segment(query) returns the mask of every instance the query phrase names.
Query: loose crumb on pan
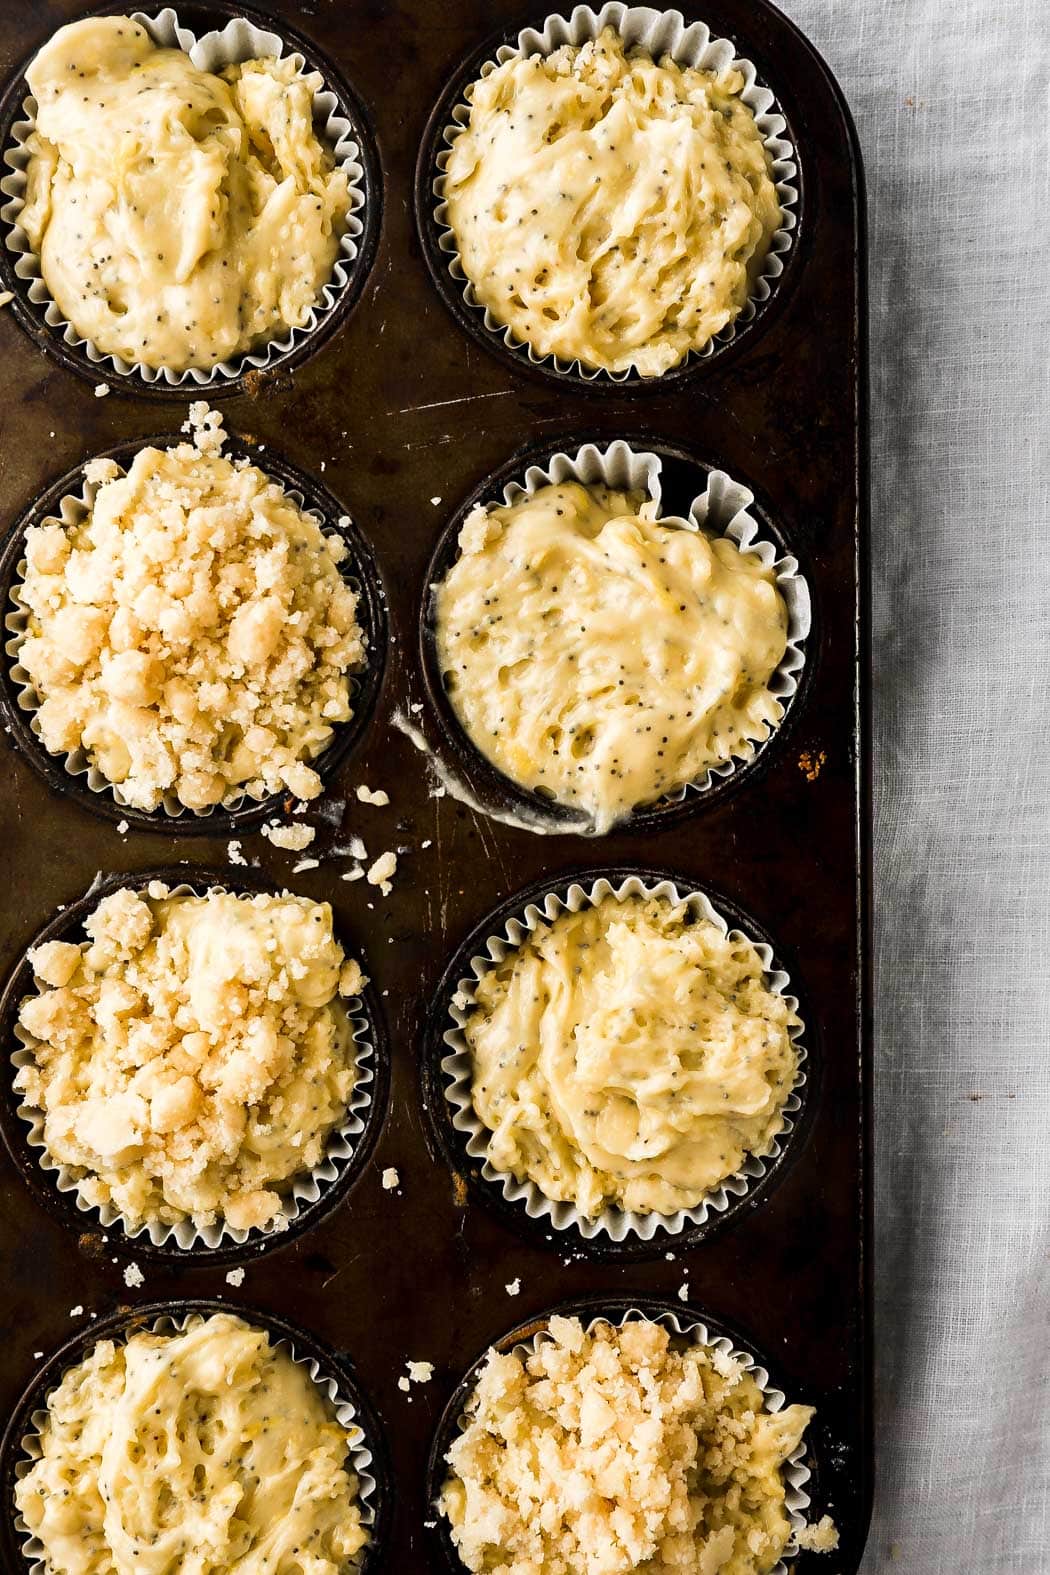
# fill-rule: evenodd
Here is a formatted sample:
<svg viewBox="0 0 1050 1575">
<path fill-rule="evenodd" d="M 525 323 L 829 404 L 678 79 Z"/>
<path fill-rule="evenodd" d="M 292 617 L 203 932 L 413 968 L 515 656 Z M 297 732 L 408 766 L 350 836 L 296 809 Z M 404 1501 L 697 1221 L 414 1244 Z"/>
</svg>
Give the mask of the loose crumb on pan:
<svg viewBox="0 0 1050 1575">
<path fill-rule="evenodd" d="M 139 1288 L 144 1284 L 145 1280 L 143 1272 L 138 1264 L 133 1261 L 126 1266 L 123 1276 L 125 1285 L 129 1288 Z"/>
<path fill-rule="evenodd" d="M 14 1080 L 27 1105 L 42 1112 L 44 1148 L 72 1177 L 87 1206 L 113 1209 L 130 1223 L 191 1221 L 200 1230 L 222 1221 L 235 1230 L 287 1226 L 283 1200 L 295 1177 L 321 1163 L 331 1130 L 343 1119 L 357 1077 L 352 1028 L 345 1003 L 363 989 L 363 974 L 333 936 L 331 907 L 289 894 L 241 896 L 215 889 L 204 897 L 172 893 L 155 880 L 144 893 L 124 887 L 102 899 L 86 920 L 87 942 L 48 941 L 29 953 L 38 988 L 19 1007 L 27 1057 Z"/>
<path fill-rule="evenodd" d="M 362 783 L 356 789 L 356 797 L 361 802 L 378 807 L 387 806 L 390 802 L 389 794 L 384 790 L 372 790 Z"/>
<path fill-rule="evenodd" d="M 399 1381 L 401 1387 L 407 1389 L 410 1384 L 424 1385 L 432 1379 L 434 1372 L 434 1365 L 430 1362 L 424 1361 L 406 1360 L 407 1378 Z"/>
<path fill-rule="evenodd" d="M 790 1545 L 792 1533 L 783 1472 L 814 1412 L 796 1404 L 771 1412 L 753 1376 L 738 1364 L 725 1376 L 712 1361 L 712 1347 L 672 1335 L 660 1325 L 637 1317 L 616 1328 L 602 1320 L 586 1330 L 579 1319 L 554 1316 L 543 1336 L 526 1353 L 489 1351 L 464 1415 L 463 1429 L 445 1456 L 451 1471 L 437 1503 L 466 1569 L 520 1575 L 557 1570 L 580 1575 L 705 1575 L 768 1575 Z"/>
<path fill-rule="evenodd" d="M 796 1533 L 796 1541 L 799 1549 L 816 1552 L 827 1552 L 836 1550 L 839 1545 L 839 1532 L 830 1516 L 826 1514 L 818 1522 L 804 1526 Z"/>
<path fill-rule="evenodd" d="M 378 886 L 383 896 L 389 895 L 392 889 L 392 878 L 397 868 L 397 855 L 391 851 L 386 851 L 377 858 L 367 871 L 367 881 L 374 886 Z"/>
<path fill-rule="evenodd" d="M 242 850 L 242 843 L 238 840 L 230 840 L 227 845 L 227 859 L 228 863 L 234 866 L 246 866 L 248 861 L 244 856 Z"/>
<path fill-rule="evenodd" d="M 520 1293 L 521 1285 L 520 1278 L 516 1278 L 505 1285 L 505 1290 L 508 1296 L 514 1297 Z"/>
<path fill-rule="evenodd" d="M 99 398 L 107 396 L 111 392 L 109 383 L 101 382 L 95 386 L 94 391 L 95 398 Z"/>
<path fill-rule="evenodd" d="M 383 1170 L 381 1180 L 381 1184 L 384 1190 L 396 1190 L 400 1184 L 400 1178 L 398 1170 L 393 1167 L 389 1167 Z"/>
<path fill-rule="evenodd" d="M 264 824 L 261 829 L 262 836 L 277 848 L 290 851 L 301 851 L 313 843 L 316 835 L 315 827 L 303 824 L 293 825 L 285 825 L 275 820 Z"/>
<path fill-rule="evenodd" d="M 227 1284 L 234 1288 L 238 1288 L 243 1285 L 245 1277 L 245 1271 L 243 1267 L 236 1267 L 228 1271 L 225 1276 L 225 1280 Z"/>
</svg>

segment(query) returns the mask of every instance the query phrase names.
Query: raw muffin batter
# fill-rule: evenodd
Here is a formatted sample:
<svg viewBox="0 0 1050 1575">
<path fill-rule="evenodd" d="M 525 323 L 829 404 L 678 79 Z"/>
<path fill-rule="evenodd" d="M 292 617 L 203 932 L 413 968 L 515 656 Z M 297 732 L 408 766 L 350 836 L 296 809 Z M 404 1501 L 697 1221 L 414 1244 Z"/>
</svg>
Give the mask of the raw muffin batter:
<svg viewBox="0 0 1050 1575">
<path fill-rule="evenodd" d="M 286 1575 L 346 1575 L 368 1538 L 358 1500 L 358 1481 L 347 1463 L 348 1434 L 307 1372 L 262 1332 L 230 1314 L 192 1319 L 183 1334 L 136 1333 L 124 1344 L 101 1340 L 88 1357 L 69 1371 L 48 1401 L 48 1418 L 41 1432 L 42 1456 L 15 1487 L 16 1506 L 45 1550 L 44 1575 Z"/>
<path fill-rule="evenodd" d="M 357 595 L 339 576 L 346 543 L 320 528 L 264 471 L 219 454 L 220 420 L 200 402 L 191 408 L 198 442 L 169 449 L 144 448 L 123 477 L 111 461 L 93 461 L 86 474 L 101 483 L 88 515 L 68 528 L 51 521 L 26 532 L 26 572 L 17 593 L 31 615 L 17 656 L 42 700 L 36 715 L 41 741 L 54 754 L 82 749 L 124 804 L 152 812 L 168 795 L 192 810 L 206 810 L 243 790 L 257 799 L 282 790 L 310 799 L 321 791 L 321 778 L 307 763 L 331 741 L 334 725 L 351 717 L 349 673 L 364 665 L 364 638 L 356 619 Z"/>
<path fill-rule="evenodd" d="M 473 1572 L 498 1570 L 501 1575 L 633 1575 L 768 1575 L 791 1540 L 782 1468 L 800 1442 L 813 1408 L 796 1404 L 771 1414 L 752 1375 L 716 1348 L 672 1339 L 661 1325 L 636 1318 L 617 1328 L 601 1321 L 588 1332 L 577 1319 L 554 1316 L 548 1333 L 526 1356 L 490 1352 L 467 1410 L 467 1425 L 447 1454 L 451 1472 L 439 1502 L 464 1565 Z"/>
<path fill-rule="evenodd" d="M 79 335 L 105 353 L 151 367 L 206 368 L 304 324 L 333 267 L 350 203 L 348 180 L 314 133 L 311 104 L 320 79 L 298 73 L 289 59 L 261 59 L 230 66 L 219 76 L 197 69 L 182 50 L 156 48 L 141 25 L 120 16 L 87 18 L 61 28 L 30 64 L 26 78 L 38 105 L 21 222 L 40 261 L 43 279 L 62 313 Z"/>
<path fill-rule="evenodd" d="M 513 781 L 585 812 L 600 833 L 634 809 L 704 776 L 708 769 L 744 752 L 779 722 L 783 707 L 767 686 L 787 648 L 788 612 L 771 570 L 733 541 L 658 521 L 656 505 L 635 494 L 570 483 L 546 486 L 508 506 L 477 507 L 460 533 L 460 556 L 435 591 L 437 652 L 451 700 L 470 738 Z"/>
<path fill-rule="evenodd" d="M 111 1203 L 129 1223 L 192 1221 L 200 1229 L 222 1219 L 238 1230 L 265 1226 L 278 1217 L 290 1181 L 322 1160 L 327 1137 L 344 1115 L 356 1078 L 352 1032 L 342 1000 L 360 993 L 363 975 L 333 937 L 331 906 L 287 894 L 244 897 L 221 891 L 170 896 L 167 886 L 154 881 L 143 894 L 124 888 L 104 898 L 84 924 L 91 943 L 47 942 L 29 954 L 41 992 L 23 1001 L 18 1021 L 31 1038 L 32 1061 L 18 1070 L 14 1083 L 28 1105 L 44 1112 L 44 1146 L 53 1159 L 73 1169 L 82 1198 L 95 1207 Z"/>
<path fill-rule="evenodd" d="M 612 1205 L 627 1211 L 667 1214 L 694 1206 L 713 1188 L 738 1170 L 746 1154 L 765 1154 L 783 1124 L 783 1106 L 794 1082 L 798 1059 L 789 1031 L 800 1022 L 788 1002 L 767 987 L 758 951 L 745 939 L 730 940 L 714 923 L 662 897 L 609 897 L 540 925 L 506 959 L 481 976 L 464 1033 L 473 1057 L 473 1105 L 491 1135 L 485 1154 L 496 1170 L 530 1180 L 551 1200 L 570 1202 L 587 1218 Z"/>
<path fill-rule="evenodd" d="M 732 65 L 717 73 L 679 67 L 669 56 L 657 63 L 640 49 L 625 50 L 619 34 L 607 27 L 594 43 L 557 48 L 550 56 L 514 56 L 472 85 L 469 120 L 453 141 L 441 188 L 462 266 L 481 304 L 540 356 L 553 355 L 588 367 L 658 376 L 704 345 L 740 313 L 782 218 L 769 155 L 750 109 L 740 97 L 745 79 Z"/>
</svg>

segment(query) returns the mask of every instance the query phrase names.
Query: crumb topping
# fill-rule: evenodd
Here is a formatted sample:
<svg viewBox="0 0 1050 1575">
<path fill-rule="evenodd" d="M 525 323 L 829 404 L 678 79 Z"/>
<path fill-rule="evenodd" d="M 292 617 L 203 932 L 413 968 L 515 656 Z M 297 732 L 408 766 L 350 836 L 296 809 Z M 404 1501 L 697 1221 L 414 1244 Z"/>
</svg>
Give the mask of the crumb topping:
<svg viewBox="0 0 1050 1575">
<path fill-rule="evenodd" d="M 768 1575 L 791 1541 L 782 1468 L 798 1446 L 814 1411 L 797 1404 L 772 1413 L 752 1375 L 735 1362 L 728 1373 L 715 1366 L 709 1346 L 672 1338 L 661 1325 L 637 1318 L 616 1329 L 603 1321 L 586 1330 L 578 1318 L 555 1317 L 549 1321 L 549 1335 L 526 1352 L 489 1353 L 466 1409 L 465 1426 L 446 1456 L 451 1471 L 439 1501 L 460 1557 L 471 1572 L 499 1571 L 499 1575 L 633 1575 Z"/>
<path fill-rule="evenodd" d="M 168 796 L 191 810 L 205 810 L 245 792 L 257 799 L 286 789 L 303 800 L 318 796 L 322 781 L 310 764 L 350 715 L 350 674 L 365 664 L 364 636 L 357 622 L 357 595 L 339 575 L 346 545 L 295 504 L 283 487 L 252 465 L 236 466 L 218 451 L 221 418 L 204 410 L 193 425 L 195 443 L 140 451 L 123 477 L 106 460 L 87 467 L 98 490 L 84 518 L 68 526 L 51 519 L 26 532 L 26 569 L 17 593 L 30 616 L 17 655 L 41 702 L 34 716 L 43 745 L 54 754 L 82 750 L 126 805 L 152 812 Z"/>
<path fill-rule="evenodd" d="M 359 994 L 365 983 L 359 966 L 334 940 L 330 906 L 294 896 L 174 895 L 156 881 L 145 894 L 124 888 L 102 899 L 85 923 L 87 943 L 48 942 L 29 953 L 39 991 L 25 999 L 18 1014 L 32 1057 L 16 1074 L 15 1086 L 27 1104 L 44 1113 L 44 1144 L 53 1159 L 72 1170 L 81 1196 L 91 1206 L 111 1205 L 132 1224 L 191 1220 L 200 1229 L 224 1219 L 234 1229 L 262 1228 L 277 1223 L 286 1190 L 296 1176 L 321 1162 L 329 1133 L 344 1116 L 356 1078 L 352 1033 L 344 1001 Z"/>
</svg>

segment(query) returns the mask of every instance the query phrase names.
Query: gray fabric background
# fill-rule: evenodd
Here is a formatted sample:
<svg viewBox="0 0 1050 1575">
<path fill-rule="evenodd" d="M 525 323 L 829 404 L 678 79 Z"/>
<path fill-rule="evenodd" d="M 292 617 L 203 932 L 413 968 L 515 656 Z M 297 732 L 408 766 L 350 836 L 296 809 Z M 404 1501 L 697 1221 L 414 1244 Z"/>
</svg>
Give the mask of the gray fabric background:
<svg viewBox="0 0 1050 1575">
<path fill-rule="evenodd" d="M 876 785 L 876 1107 L 878 1472 L 876 1510 L 863 1575 L 1039 1575 L 1050 1570 L 1050 1386 L 1048 1382 L 1050 1106 L 1047 1005 L 1050 982 L 1050 794 L 1046 653 L 1050 624 L 1050 377 L 1045 238 L 1050 210 L 1047 149 L 1050 0 L 779 0 L 838 74 L 858 124 L 868 178 L 871 268 Z"/>
</svg>

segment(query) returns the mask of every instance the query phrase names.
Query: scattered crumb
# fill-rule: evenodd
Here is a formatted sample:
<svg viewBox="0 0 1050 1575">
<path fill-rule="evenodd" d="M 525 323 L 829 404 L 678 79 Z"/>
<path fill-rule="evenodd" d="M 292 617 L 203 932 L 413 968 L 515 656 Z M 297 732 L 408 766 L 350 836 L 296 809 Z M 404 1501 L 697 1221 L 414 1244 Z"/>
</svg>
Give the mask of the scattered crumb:
<svg viewBox="0 0 1050 1575">
<path fill-rule="evenodd" d="M 710 1351 L 710 1357 L 712 1368 L 725 1380 L 739 1381 L 746 1370 L 744 1366 L 732 1356 L 717 1346 L 711 1346 Z"/>
<path fill-rule="evenodd" d="M 302 851 L 313 842 L 316 834 L 314 827 L 304 825 L 286 826 L 277 821 L 267 822 L 261 829 L 263 836 L 277 848 L 293 851 Z"/>
<path fill-rule="evenodd" d="M 818 778 L 827 759 L 826 751 L 822 750 L 814 752 L 803 750 L 800 755 L 798 761 L 799 767 L 808 782 L 813 782 Z"/>
<path fill-rule="evenodd" d="M 143 1272 L 138 1264 L 133 1261 L 125 1268 L 123 1276 L 125 1284 L 128 1288 L 139 1288 L 146 1282 Z"/>
<path fill-rule="evenodd" d="M 0 292 L 0 308 L 1 308 L 7 305 L 14 299 L 13 292 L 9 291 Z"/>
<path fill-rule="evenodd" d="M 796 1539 L 799 1549 L 817 1552 L 832 1552 L 839 1546 L 839 1533 L 829 1515 L 824 1515 L 818 1523 L 804 1526 L 797 1532 Z"/>
<path fill-rule="evenodd" d="M 432 1379 L 434 1372 L 434 1367 L 432 1363 L 427 1361 L 415 1361 L 409 1360 L 405 1363 L 408 1370 L 408 1383 L 425 1384 Z"/>
<path fill-rule="evenodd" d="M 309 857 L 299 860 L 293 867 L 292 873 L 299 873 L 319 867 L 320 859 Z"/>
<path fill-rule="evenodd" d="M 414 714 L 422 713 L 423 707 L 422 703 L 416 702 L 412 702 L 409 707 L 410 712 Z"/>
<path fill-rule="evenodd" d="M 342 514 L 337 521 L 337 526 L 341 529 L 349 528 L 352 522 L 350 516 L 346 514 Z"/>
<path fill-rule="evenodd" d="M 115 461 L 110 458 L 94 457 L 87 462 L 84 467 L 84 475 L 87 482 L 97 486 L 107 481 L 115 479 L 119 476 L 120 470 Z"/>
<path fill-rule="evenodd" d="M 380 807 L 388 805 L 390 801 L 388 793 L 383 790 L 370 790 L 365 784 L 357 786 L 356 793 L 357 799 L 364 803 Z"/>
<path fill-rule="evenodd" d="M 432 839 L 423 839 L 423 841 L 421 844 L 421 849 L 424 850 L 429 849 L 432 845 Z"/>
<path fill-rule="evenodd" d="M 241 1267 L 236 1267 L 228 1272 L 225 1277 L 226 1283 L 235 1288 L 239 1288 L 243 1284 L 245 1276 L 245 1270 Z"/>
<path fill-rule="evenodd" d="M 33 1354 L 33 1360 L 39 1360 L 43 1359 L 44 1353 L 43 1351 L 35 1351 Z"/>
<path fill-rule="evenodd" d="M 344 881 L 353 882 L 363 878 L 365 873 L 361 866 L 355 865 L 352 869 L 342 874 L 340 878 Z"/>
<path fill-rule="evenodd" d="M 392 889 L 392 878 L 397 868 L 397 855 L 391 851 L 387 851 L 378 857 L 367 871 L 367 878 L 369 883 L 380 888 L 381 894 L 385 896 L 389 895 Z"/>
<path fill-rule="evenodd" d="M 441 496 L 435 496 L 430 499 L 431 504 L 435 506 L 439 505 L 442 501 Z"/>
<path fill-rule="evenodd" d="M 83 1315 L 84 1309 L 82 1305 L 78 1304 L 69 1309 L 69 1315 L 71 1318 Z"/>
<path fill-rule="evenodd" d="M 96 398 L 106 397 L 110 392 L 110 387 L 108 383 L 103 382 L 96 385 L 94 389 L 94 394 Z"/>
<path fill-rule="evenodd" d="M 129 829 L 129 822 L 125 819 L 121 819 L 117 824 L 116 829 L 118 834 L 122 836 L 126 834 Z"/>
<path fill-rule="evenodd" d="M 684 1281 L 677 1291 L 678 1299 L 684 1302 L 688 1302 L 689 1292 L 689 1286 L 688 1281 Z"/>
<path fill-rule="evenodd" d="M 410 1389 L 410 1380 L 406 1377 L 403 1376 L 398 1378 L 398 1388 L 407 1394 Z"/>
<path fill-rule="evenodd" d="M 382 1172 L 381 1183 L 384 1190 L 395 1190 L 400 1184 L 400 1178 L 397 1169 L 393 1167 L 388 1167 Z"/>
<path fill-rule="evenodd" d="M 510 1282 L 505 1285 L 505 1290 L 508 1296 L 517 1296 L 520 1292 L 521 1282 L 519 1277 Z"/>
<path fill-rule="evenodd" d="M 241 842 L 237 840 L 231 840 L 227 846 L 227 853 L 228 861 L 231 865 L 242 866 L 246 866 L 248 862 L 243 855 Z"/>
</svg>

